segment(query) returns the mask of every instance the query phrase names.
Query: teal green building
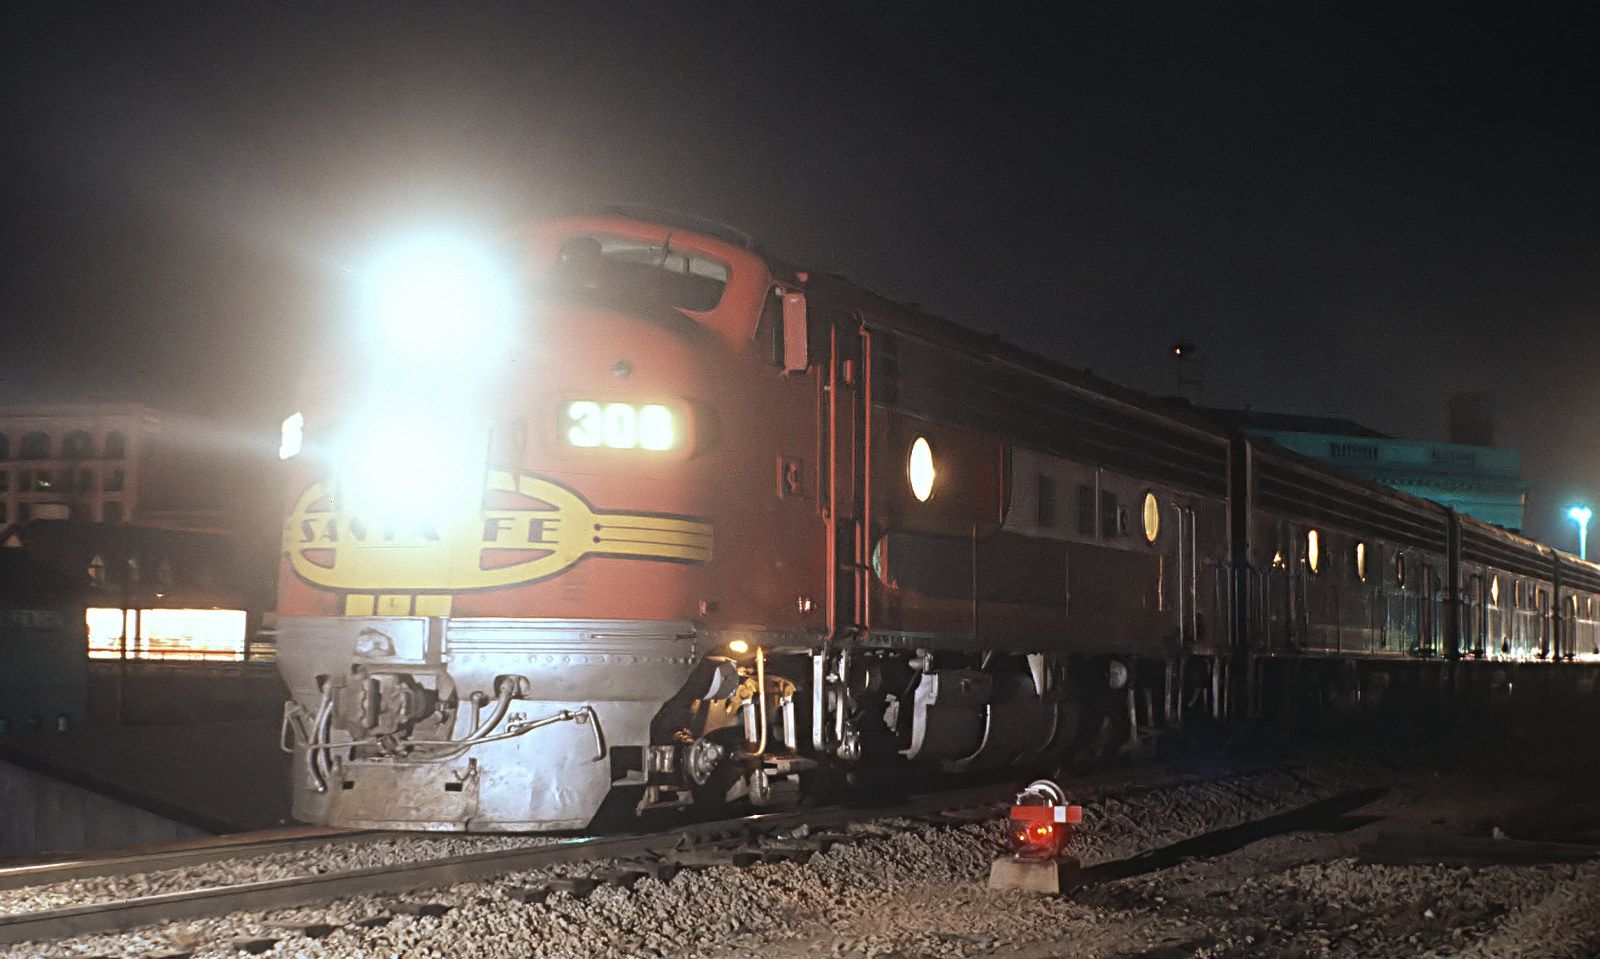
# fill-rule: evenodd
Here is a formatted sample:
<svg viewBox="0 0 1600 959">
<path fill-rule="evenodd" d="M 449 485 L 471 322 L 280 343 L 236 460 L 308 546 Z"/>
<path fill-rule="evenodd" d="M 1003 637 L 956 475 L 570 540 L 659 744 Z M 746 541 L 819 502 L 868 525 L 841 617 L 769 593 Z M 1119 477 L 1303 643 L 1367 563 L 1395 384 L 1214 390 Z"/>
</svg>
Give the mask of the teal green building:
<svg viewBox="0 0 1600 959">
<path fill-rule="evenodd" d="M 1353 422 L 1332 418 L 1292 416 L 1233 410 L 1213 410 L 1212 414 L 1250 435 L 1261 436 L 1295 452 L 1317 460 L 1362 479 L 1396 488 L 1512 531 L 1522 530 L 1528 484 L 1522 479 L 1520 452 L 1500 447 L 1399 439 L 1380 434 Z"/>
</svg>

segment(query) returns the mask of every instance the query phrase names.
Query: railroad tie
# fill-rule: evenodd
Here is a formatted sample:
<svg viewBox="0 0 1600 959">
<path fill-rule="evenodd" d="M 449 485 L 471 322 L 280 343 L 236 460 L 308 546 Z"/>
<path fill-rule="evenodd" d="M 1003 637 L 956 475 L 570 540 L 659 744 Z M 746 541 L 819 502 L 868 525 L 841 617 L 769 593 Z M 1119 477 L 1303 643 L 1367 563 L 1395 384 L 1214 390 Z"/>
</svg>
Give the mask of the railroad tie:
<svg viewBox="0 0 1600 959">
<path fill-rule="evenodd" d="M 681 868 L 676 861 L 664 860 L 633 860 L 622 863 L 622 868 L 637 872 L 646 877 L 651 878 L 663 883 L 671 882 Z"/>
<path fill-rule="evenodd" d="M 547 884 L 552 891 L 567 893 L 575 899 L 587 898 L 599 884 L 598 880 L 589 876 L 565 876 L 552 878 Z"/>
</svg>

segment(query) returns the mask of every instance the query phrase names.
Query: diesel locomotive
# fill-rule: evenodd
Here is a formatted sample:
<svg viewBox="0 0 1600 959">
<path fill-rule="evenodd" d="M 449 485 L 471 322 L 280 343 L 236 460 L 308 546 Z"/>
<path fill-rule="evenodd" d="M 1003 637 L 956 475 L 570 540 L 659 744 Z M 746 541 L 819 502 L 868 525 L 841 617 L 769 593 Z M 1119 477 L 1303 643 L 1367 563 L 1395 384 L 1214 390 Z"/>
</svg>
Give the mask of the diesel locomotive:
<svg viewBox="0 0 1600 959">
<path fill-rule="evenodd" d="M 496 255 L 460 243 L 418 242 L 376 260 L 356 291 L 357 321 L 309 362 L 282 439 L 289 481 L 279 596 L 279 664 L 289 691 L 281 744 L 293 753 L 294 816 L 304 821 L 362 828 L 489 831 L 582 829 L 605 804 L 627 810 L 782 804 L 843 773 L 913 764 L 946 772 L 1041 767 L 1150 729 L 1253 715 L 1298 688 L 1359 702 L 1417 684 L 1508 689 L 1525 673 L 1593 678 L 1600 567 L 1395 491 L 1346 478 L 1294 454 L 825 275 L 784 264 L 733 231 L 672 216 L 611 210 L 545 221 L 511 236 Z"/>
</svg>

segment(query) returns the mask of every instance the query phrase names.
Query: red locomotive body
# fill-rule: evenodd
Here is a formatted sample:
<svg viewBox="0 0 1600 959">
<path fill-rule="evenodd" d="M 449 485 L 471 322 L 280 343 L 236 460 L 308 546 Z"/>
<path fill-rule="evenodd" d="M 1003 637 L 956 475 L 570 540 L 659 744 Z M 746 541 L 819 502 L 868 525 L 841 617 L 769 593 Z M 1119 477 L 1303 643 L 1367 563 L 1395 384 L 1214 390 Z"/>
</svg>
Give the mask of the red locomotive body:
<svg viewBox="0 0 1600 959">
<path fill-rule="evenodd" d="M 455 247 L 413 249 L 381 263 L 352 336 L 311 363 L 283 439 L 292 474 L 280 589 L 280 665 L 292 697 L 284 712 L 284 742 L 295 751 L 295 815 L 308 821 L 379 828 L 507 830 L 582 828 L 609 801 L 633 809 L 792 801 L 808 776 L 912 762 L 949 770 L 1050 767 L 1070 752 L 1132 741 L 1140 727 L 1257 708 L 1277 663 L 1315 661 L 1333 684 L 1360 690 L 1370 674 L 1463 656 L 1458 606 L 1465 563 L 1481 581 L 1502 569 L 1534 578 L 1532 616 L 1572 609 L 1572 621 L 1517 649 L 1588 654 L 1600 568 L 1482 533 L 1447 510 L 1338 476 L 1190 415 L 871 294 L 838 277 L 798 272 L 715 230 L 607 213 L 548 221 L 513 239 L 515 269 Z M 1493 601 L 1469 608 L 1478 656 L 1502 629 Z M 1407 571 L 1391 589 L 1366 565 L 1382 562 Z M 1360 566 L 1351 589 L 1335 583 L 1346 553 Z"/>
</svg>

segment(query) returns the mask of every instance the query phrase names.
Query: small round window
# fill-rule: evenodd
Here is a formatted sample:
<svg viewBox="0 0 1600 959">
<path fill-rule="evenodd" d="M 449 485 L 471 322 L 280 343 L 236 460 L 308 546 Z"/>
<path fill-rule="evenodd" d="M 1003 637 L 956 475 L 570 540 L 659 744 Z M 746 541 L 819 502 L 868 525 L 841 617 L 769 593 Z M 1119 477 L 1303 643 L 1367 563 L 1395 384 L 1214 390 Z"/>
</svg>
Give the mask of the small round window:
<svg viewBox="0 0 1600 959">
<path fill-rule="evenodd" d="M 931 497 L 935 480 L 937 475 L 930 444 L 925 437 L 918 437 L 913 443 L 908 457 L 907 470 L 908 478 L 912 492 L 918 501 L 925 502 Z"/>
<path fill-rule="evenodd" d="M 1143 532 L 1147 542 L 1153 543 L 1157 540 L 1160 530 L 1160 509 L 1158 500 L 1153 492 L 1147 492 L 1143 498 L 1142 511 L 1142 518 Z"/>
<path fill-rule="evenodd" d="M 1364 542 L 1357 542 L 1354 551 L 1355 569 L 1359 580 L 1365 581 L 1367 577 L 1366 564 L 1366 552 Z"/>
<path fill-rule="evenodd" d="M 1312 573 L 1318 573 L 1320 566 L 1320 539 L 1319 532 L 1314 529 L 1309 529 L 1306 534 L 1306 561 Z"/>
</svg>

